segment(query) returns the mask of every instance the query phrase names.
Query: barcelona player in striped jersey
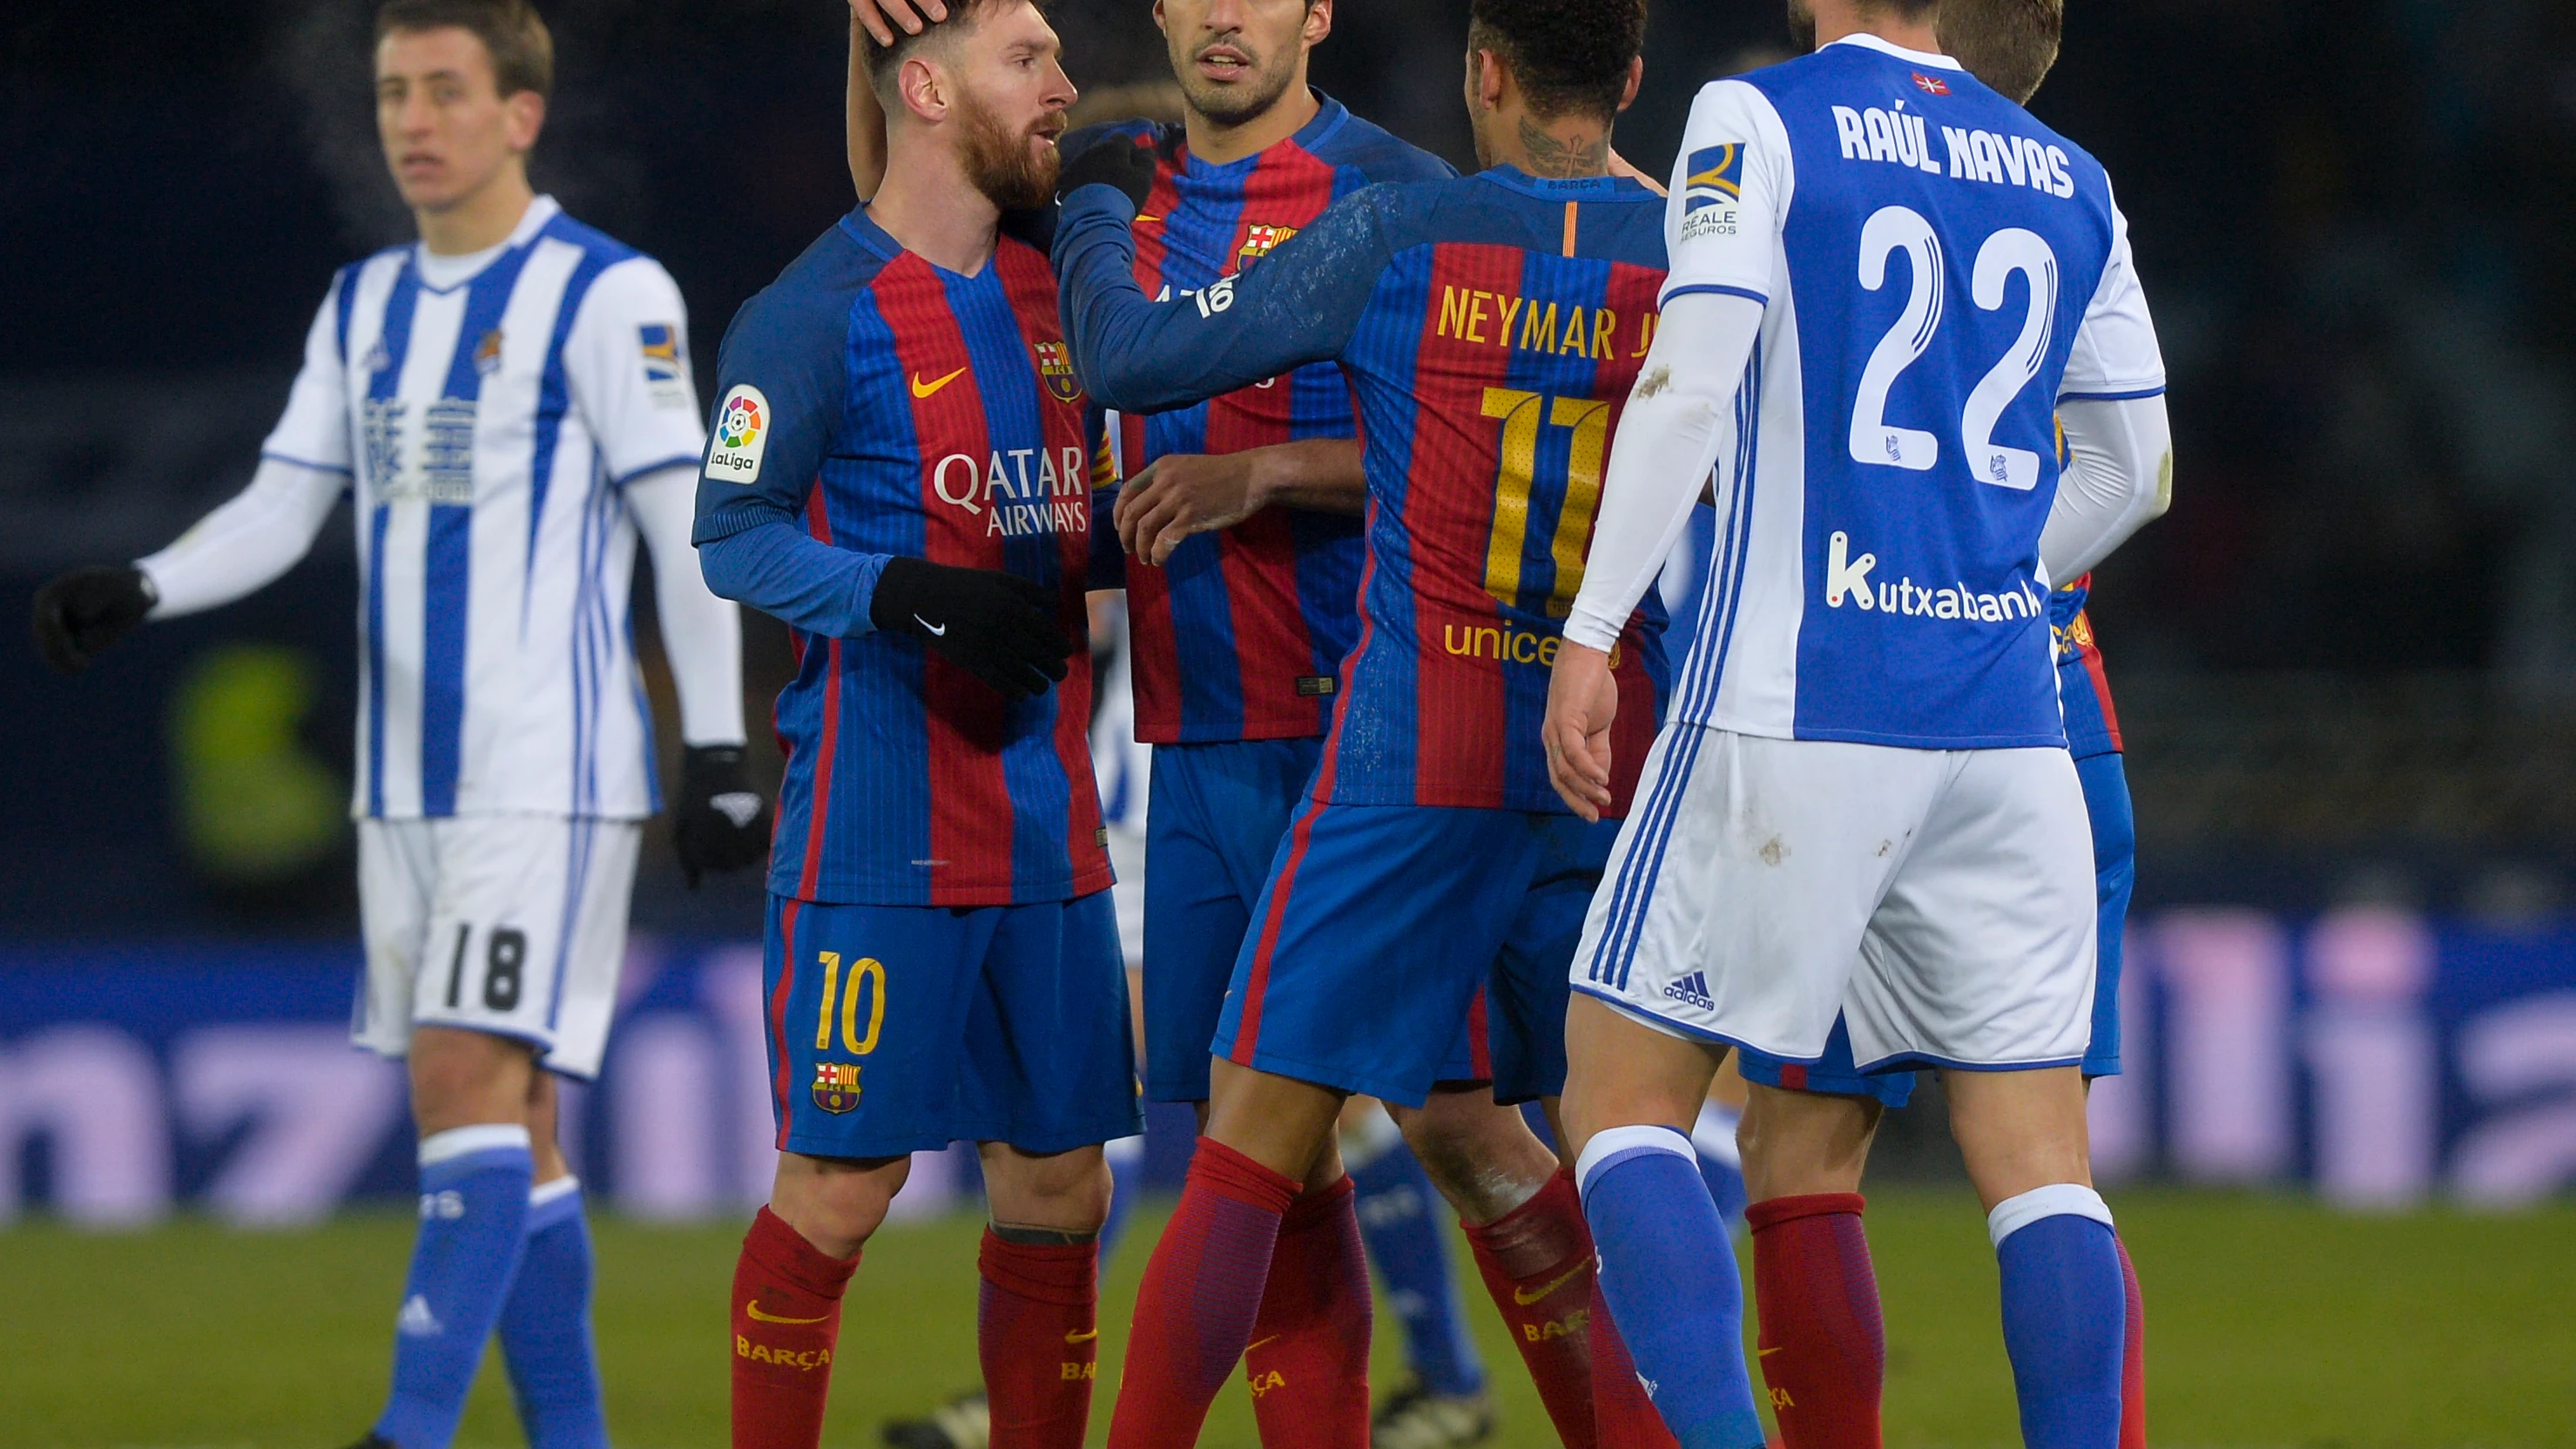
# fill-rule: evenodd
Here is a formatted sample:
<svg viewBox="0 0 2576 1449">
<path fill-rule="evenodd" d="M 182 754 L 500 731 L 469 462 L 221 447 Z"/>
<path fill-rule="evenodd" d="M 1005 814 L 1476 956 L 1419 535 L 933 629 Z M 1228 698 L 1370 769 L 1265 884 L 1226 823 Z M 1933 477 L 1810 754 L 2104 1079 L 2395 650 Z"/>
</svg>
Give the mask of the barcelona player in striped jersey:
<svg viewBox="0 0 2576 1449">
<path fill-rule="evenodd" d="M 1113 139 L 1069 162 L 1055 248 L 1078 370 L 1106 405 L 1149 410 L 1176 406 L 1320 360 L 1338 364 L 1358 399 L 1370 494 L 1360 640 L 1343 666 L 1320 769 L 1264 885 L 1217 1030 L 1211 1115 L 1181 1206 L 1148 1271 L 1112 1444 L 1188 1443 L 1253 1323 L 1271 1242 L 1329 1140 L 1339 1102 L 1353 1092 L 1416 1108 L 1431 1094 L 1456 1023 L 1486 986 L 1495 1098 L 1551 1098 L 1561 1082 L 1562 968 L 1608 836 L 1574 820 L 1512 746 L 1531 740 L 1566 601 L 1580 581 L 1606 439 L 1650 337 L 1663 257 L 1653 193 L 1607 174 L 1609 122 L 1637 85 L 1644 8 L 1633 0 L 1551 5 L 1484 0 L 1471 27 L 1469 100 L 1485 172 L 1474 178 L 1368 189 L 1336 206 L 1261 265 L 1159 306 L 1137 287 L 1131 223 L 1159 180 L 1151 153 Z M 1590 1337 L 1590 1251 L 1569 1183 L 1553 1175 L 1516 1222 L 1502 1302 L 1520 1340 L 1561 1343 Z M 1567 1443 L 1634 1442 L 1653 1422 L 1630 1374 L 1585 1359 L 1550 1408 Z M 1660 611 L 1632 619 L 1620 671 L 1631 708 L 1651 721 L 1661 692 Z"/>
<path fill-rule="evenodd" d="M 1360 512 L 1365 491 L 1348 388 L 1332 365 L 1318 362 L 1171 411 L 1119 419 L 1117 531 L 1134 560 L 1125 568 L 1135 737 L 1153 747 L 1144 822 L 1143 1085 L 1149 1099 L 1207 1103 L 1209 1043 L 1269 862 L 1317 765 L 1342 659 L 1359 633 Z M 1448 178 L 1450 166 L 1360 118 L 1307 84 L 1308 56 L 1332 31 L 1334 0 L 1168 0 L 1154 8 L 1182 103 L 1178 119 L 1089 125 L 1065 138 L 1067 155 L 1110 137 L 1151 149 L 1157 174 L 1137 226 L 1136 280 L 1150 297 L 1190 294 L 1249 268 L 1339 198 L 1367 184 Z M 1415 1449 L 1473 1442 L 1492 1428 L 1482 1365 L 1465 1335 L 1442 1235 L 1427 1230 L 1430 1184 L 1402 1136 L 1367 1130 L 1386 1119 L 1364 1102 L 1355 1107 L 1351 1170 L 1328 1154 L 1281 1240 L 1271 1271 L 1280 1285 L 1332 1285 L 1312 1319 L 1277 1319 L 1295 1299 L 1284 1292 L 1258 1332 L 1249 1372 L 1271 1386 L 1254 1403 L 1266 1446 L 1293 1449 L 1351 1408 L 1359 1377 L 1339 1370 L 1327 1343 L 1355 1344 L 1371 1313 L 1356 1242 L 1364 1242 L 1403 1321 L 1413 1381 L 1389 1394 L 1376 1413 L 1376 1438 Z M 1518 1144 L 1522 1172 L 1439 1175 L 1486 1266 L 1498 1235 L 1485 1230 L 1535 1194 L 1554 1166 L 1520 1121 L 1477 1089 L 1440 1093 L 1425 1111 L 1399 1111 L 1431 1166 L 1498 1157 L 1489 1143 Z M 944 11 L 932 0 L 854 0 L 855 16 L 884 39 Z M 854 87 L 853 168 L 863 194 L 872 189 L 873 109 Z M 1479 1088 L 1488 1069 L 1463 1030 L 1442 1079 Z M 908 1442 L 949 1449 L 960 1435 L 897 1426 Z M 1052 212 L 1012 220 L 1039 240 L 1052 229 Z"/>
<path fill-rule="evenodd" d="M 1875 1449 L 1879 1442 L 1883 1340 L 1859 1192 L 1870 1137 L 1882 1108 L 1905 1106 L 1915 1083 L 1911 1072 L 1864 1074 L 1854 1069 L 1847 1030 L 1834 1035 L 1824 1062 L 1808 1067 L 1747 1049 L 1739 1054 L 1748 1081 L 1851 1100 L 1838 1109 L 1851 1118 L 1833 1152 L 1774 1151 L 1756 1155 L 1752 1207 L 1756 1299 L 1761 1322 L 1761 1367 L 1788 1449 Z M 2081 1065 L 2086 1081 L 2120 1072 L 2119 1003 L 2125 920 L 2134 877 L 2134 827 L 2117 717 L 2087 608 L 2089 572 L 2049 593 L 2047 611 L 2067 739 L 2083 792 L 2094 848 L 2098 948 L 2090 1038 Z M 2062 0 L 1943 0 L 1937 27 L 1943 48 L 1972 74 L 2006 97 L 2026 105 L 2055 61 L 2062 29 Z M 2135 1272 L 2120 1247 L 2128 1324 L 2123 1341 L 2120 1449 L 2145 1449 L 2143 1307 Z M 1763 1096 L 1748 1117 L 1751 1135 L 1780 1134 L 1779 1098 Z M 2058 430 L 2059 464 L 2066 462 L 2063 427 Z"/>
<path fill-rule="evenodd" d="M 981 0 L 865 59 L 890 121 L 885 184 L 743 309 L 726 337 L 694 533 L 711 587 L 788 621 L 800 646 L 799 672 L 778 701 L 777 727 L 789 760 L 770 878 L 765 986 L 780 1162 L 771 1200 L 747 1235 L 732 1290 L 733 1442 L 739 1449 L 813 1449 L 819 1440 L 844 1290 L 916 1151 L 977 1142 L 992 1213 L 980 1254 L 979 1340 L 997 1439 L 1038 1449 L 1078 1449 L 1087 1423 L 1096 1337 L 1096 1241 L 1112 1188 L 1099 1144 L 1138 1132 L 1125 984 L 1086 735 L 1090 696 L 1084 596 L 1092 537 L 1086 406 L 1057 327 L 1054 282 L 1040 253 L 996 233 L 1001 210 L 1046 199 L 1072 90 L 1058 62 L 1059 40 L 1030 0 Z"/>
</svg>

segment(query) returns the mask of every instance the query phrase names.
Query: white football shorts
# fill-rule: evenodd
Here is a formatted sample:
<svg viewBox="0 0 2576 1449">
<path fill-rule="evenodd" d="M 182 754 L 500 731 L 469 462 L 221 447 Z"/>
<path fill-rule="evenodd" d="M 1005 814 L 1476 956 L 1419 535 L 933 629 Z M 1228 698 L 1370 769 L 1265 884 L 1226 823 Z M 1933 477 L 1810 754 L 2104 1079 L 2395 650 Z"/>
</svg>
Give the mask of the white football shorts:
<svg viewBox="0 0 2576 1449">
<path fill-rule="evenodd" d="M 359 821 L 361 911 L 367 958 L 351 1031 L 356 1044 L 389 1057 L 404 1057 L 417 1025 L 460 1027 L 529 1042 L 549 1070 L 587 1080 L 599 1071 L 616 999 L 642 831 L 641 821 L 494 813 L 434 819 Z"/>
<path fill-rule="evenodd" d="M 1676 1034 L 1744 1046 L 1796 1062 L 1820 1058 L 1838 1011 L 1847 1017 L 1855 1064 L 2027 1068 L 2077 1064 L 2087 1048 L 2094 986 L 2097 917 L 2090 831 L 2078 776 L 2063 748 L 1945 751 L 1763 737 L 1676 723 L 1660 733 L 1591 910 L 1572 970 L 1572 987 Z"/>
</svg>

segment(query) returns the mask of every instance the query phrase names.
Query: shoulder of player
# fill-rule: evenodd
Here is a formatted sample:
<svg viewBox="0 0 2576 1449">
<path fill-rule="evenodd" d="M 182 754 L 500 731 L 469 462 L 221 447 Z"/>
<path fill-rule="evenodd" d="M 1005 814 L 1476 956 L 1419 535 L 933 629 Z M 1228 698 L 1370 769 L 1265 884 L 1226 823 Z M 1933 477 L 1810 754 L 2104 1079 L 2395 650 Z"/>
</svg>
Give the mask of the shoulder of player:
<svg viewBox="0 0 2576 1449">
<path fill-rule="evenodd" d="M 1346 110 L 1338 126 L 1316 142 L 1311 154 L 1340 170 L 1357 171 L 1368 184 L 1427 182 L 1454 179 L 1458 173 L 1447 161 Z"/>
<path fill-rule="evenodd" d="M 788 364 L 839 366 L 848 341 L 853 303 L 889 260 L 862 245 L 838 224 L 827 230 L 769 284 L 742 304 L 728 325 L 722 347 L 721 370 Z"/>
<path fill-rule="evenodd" d="M 1094 122 L 1070 130 L 1058 141 L 1059 154 L 1068 160 L 1103 139 L 1122 138 L 1131 141 L 1142 139 L 1160 142 L 1165 128 L 1156 122 L 1141 118 Z"/>
</svg>

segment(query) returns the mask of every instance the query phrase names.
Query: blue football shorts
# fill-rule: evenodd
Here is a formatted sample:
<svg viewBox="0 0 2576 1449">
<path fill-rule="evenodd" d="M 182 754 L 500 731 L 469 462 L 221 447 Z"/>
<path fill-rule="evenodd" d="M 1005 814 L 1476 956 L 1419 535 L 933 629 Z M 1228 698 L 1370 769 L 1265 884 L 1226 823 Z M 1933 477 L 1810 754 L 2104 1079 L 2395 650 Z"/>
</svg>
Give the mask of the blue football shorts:
<svg viewBox="0 0 2576 1449">
<path fill-rule="evenodd" d="M 1150 776 L 1144 896 L 1144 1095 L 1155 1101 L 1208 1101 L 1211 1047 L 1248 927 L 1284 838 L 1315 777 L 1323 740 L 1307 738 L 1155 746 Z M 1444 1081 L 1486 1081 L 1480 1053 L 1469 1050 L 1476 1033 L 1454 1025 L 1452 1050 L 1442 1067 Z"/>
<path fill-rule="evenodd" d="M 779 1149 L 833 1158 L 880 1158 L 943 1148 L 955 1141 L 998 1142 L 1043 1155 L 1140 1133 L 1125 974 L 1108 890 L 1068 901 L 970 908 L 828 904 L 769 897 L 763 1006 Z"/>
<path fill-rule="evenodd" d="M 1213 1049 L 1239 1065 L 1417 1107 L 1436 1084 L 1489 1079 L 1496 1100 L 1511 1103 L 1560 1094 L 1565 1077 L 1564 1024 L 1570 969 L 1591 898 L 1618 832 L 1616 820 L 1589 825 L 1569 815 L 1472 808 L 1308 804 L 1281 845 L 1235 965 Z M 1461 1018 L 1467 1019 L 1472 1075 L 1459 1075 L 1454 1058 Z"/>
</svg>

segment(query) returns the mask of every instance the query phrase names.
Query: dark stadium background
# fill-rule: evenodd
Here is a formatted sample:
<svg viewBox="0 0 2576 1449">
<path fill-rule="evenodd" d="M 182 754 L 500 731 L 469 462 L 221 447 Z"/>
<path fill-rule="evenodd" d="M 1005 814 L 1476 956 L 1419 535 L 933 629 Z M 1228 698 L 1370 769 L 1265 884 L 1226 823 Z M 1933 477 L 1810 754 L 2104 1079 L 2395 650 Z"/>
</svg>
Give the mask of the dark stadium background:
<svg viewBox="0 0 2576 1449">
<path fill-rule="evenodd" d="M 2033 110 L 2099 154 L 2117 183 L 2171 370 L 2176 503 L 2098 575 L 2093 612 L 2125 728 L 2141 843 L 2124 1009 L 2129 1070 L 2093 1096 L 2093 1155 L 2149 1284 L 2157 1423 L 2172 1443 L 2575 1445 L 2576 1065 L 2576 7 L 2559 0 L 2069 0 L 2066 53 Z M 319 1442 L 372 1411 L 414 1172 L 399 1071 L 348 1050 L 341 1020 L 357 949 L 348 773 L 356 581 L 345 509 L 301 568 L 241 605 L 139 632 L 76 682 L 44 672 L 23 625 L 28 595 L 57 569 L 155 550 L 247 480 L 333 267 L 409 234 L 376 150 L 366 75 L 370 0 L 12 1 L 0 6 L 0 1229 L 0 1442 L 38 1444 Z M 638 886 L 624 1013 L 603 1083 L 570 1099 L 566 1144 L 603 1212 L 600 1323 L 615 1423 L 652 1444 L 721 1442 L 722 1370 L 698 1342 L 770 1166 L 758 996 L 760 883 L 744 875 L 685 891 L 657 826 Z M 839 137 L 847 19 L 840 0 L 541 0 L 562 60 L 535 178 L 577 215 L 660 257 L 687 293 L 702 395 L 731 313 L 851 203 Z M 1890 1444 L 1997 1443 L 2012 1437 L 1985 1239 L 1930 1092 L 1881 1139 L 1870 1216 L 1888 1295 Z M 837 1393 L 835 1442 L 872 1442 L 878 1415 L 917 1412 L 972 1374 L 971 1220 L 952 1214 L 870 1260 L 875 1316 Z M 1343 0 L 1315 78 L 1361 114 L 1470 165 L 1458 80 L 1466 0 Z M 1782 54 L 1779 0 L 1653 0 L 1646 87 L 1617 141 L 1659 173 L 1702 81 Z M 1055 16 L 1085 90 L 1166 76 L 1148 0 L 1062 0 Z M 753 740 L 788 665 L 783 629 L 746 617 Z M 466 1441 L 516 1443 L 498 1374 L 483 1376 Z M 668 754 L 678 749 L 647 596 L 635 611 Z M 1515 1369 L 1501 1368 L 1509 1449 L 1541 1421 Z M 922 1159 L 902 1205 L 935 1213 L 955 1156 Z M 1148 1154 L 1162 1183 L 1187 1149 L 1187 1119 L 1157 1118 Z M 1102 1318 L 1121 1326 L 1143 1249 L 1128 1247 Z M 1211 1443 L 1249 1439 L 1239 1404 Z M 1510 1355 L 1480 1303 L 1488 1357 Z"/>
</svg>

